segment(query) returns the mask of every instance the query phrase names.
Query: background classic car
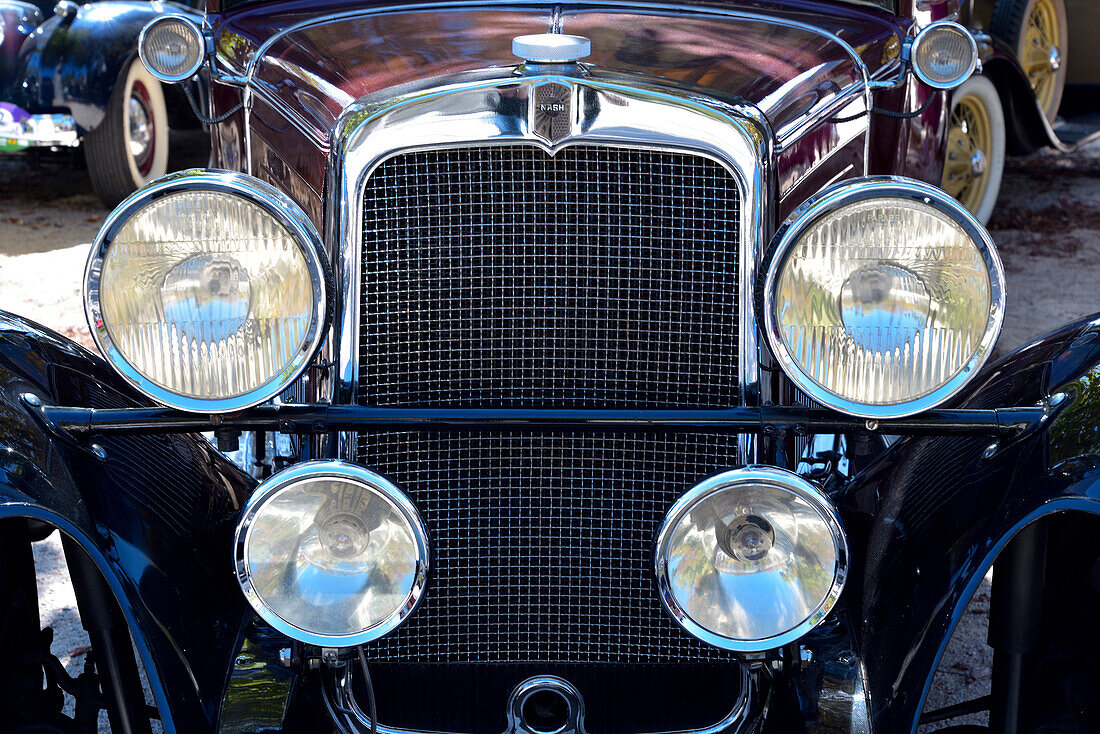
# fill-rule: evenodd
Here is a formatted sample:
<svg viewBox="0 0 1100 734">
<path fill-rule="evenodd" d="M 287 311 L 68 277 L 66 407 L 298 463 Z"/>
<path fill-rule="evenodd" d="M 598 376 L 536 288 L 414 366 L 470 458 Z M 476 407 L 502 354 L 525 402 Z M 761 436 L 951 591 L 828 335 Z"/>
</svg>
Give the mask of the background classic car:
<svg viewBox="0 0 1100 734">
<path fill-rule="evenodd" d="M 166 12 L 198 17 L 195 3 L 157 2 L 126 0 L 81 4 L 71 1 L 30 3 L 8 0 L 0 3 L 3 39 L 0 43 L 0 153 L 82 148 L 96 193 L 106 207 L 112 207 L 141 186 L 169 172 L 169 140 L 172 129 L 196 128 L 199 124 L 180 86 L 164 85 L 146 70 L 136 56 L 139 32 L 152 19 Z M 199 102 L 205 98 L 205 85 L 198 81 L 188 85 Z"/>
<path fill-rule="evenodd" d="M 811 407 L 775 338 L 756 329 L 777 317 L 770 308 L 790 245 L 836 206 L 866 203 L 956 223 L 981 257 L 990 307 L 980 317 L 983 347 L 995 332 L 997 261 L 979 226 L 930 186 L 866 173 L 938 171 L 911 151 L 943 145 L 942 102 L 938 128 L 889 120 L 882 130 L 920 142 L 872 168 L 868 76 L 887 82 L 872 100 L 877 108 L 917 87 L 897 63 L 909 17 L 850 6 L 794 4 L 752 10 L 613 6 L 354 10 L 328 15 L 290 3 L 215 14 L 217 142 L 221 164 L 241 173 L 192 173 L 158 182 L 118 208 L 103 229 L 88 270 L 91 325 L 114 368 L 14 317 L 4 322 L 5 461 L 5 592 L 11 600 L 5 642 L 24 654 L 8 669 L 19 717 L 49 709 L 50 696 L 36 697 L 45 660 L 26 603 L 26 539 L 62 526 L 109 710 L 120 728 L 144 722 L 124 629 L 131 628 L 165 727 L 175 730 L 368 730 L 373 723 L 443 731 L 676 730 L 911 729 L 936 661 L 971 588 L 997 557 L 1000 624 L 994 722 L 1090 719 L 1046 690 L 1020 704 L 1045 655 L 1080 653 L 1079 640 L 1055 639 L 1084 608 L 1041 603 L 1072 584 L 1087 603 L 1090 562 L 1071 543 L 1088 535 L 1093 504 L 1091 372 L 1098 358 L 1094 322 L 1073 325 L 977 373 L 987 352 L 975 350 L 946 410 L 923 405 L 912 417 L 879 405 Z M 656 569 L 691 504 L 745 480 L 804 500 L 802 521 L 835 539 L 833 565 L 849 574 L 843 596 L 823 545 L 790 574 L 827 590 L 834 606 L 762 642 L 700 629 Z M 265 521 L 264 507 L 318 476 L 346 487 L 321 547 L 356 550 L 357 491 L 391 502 L 386 524 L 426 566 L 425 526 L 431 534 L 431 577 L 413 571 L 407 601 L 363 639 L 368 685 L 340 631 L 296 628 L 267 605 L 286 589 L 260 587 L 264 569 L 250 570 L 248 529 Z M 303 346 L 256 383 L 219 369 L 241 353 L 198 354 L 187 371 L 149 365 L 164 339 L 129 352 L 117 316 L 157 287 L 164 321 L 205 330 L 204 343 L 217 345 L 240 312 L 242 284 L 268 294 L 265 270 L 204 251 L 150 277 L 124 278 L 109 263 L 154 239 L 172 245 L 234 241 L 243 227 L 302 255 L 308 288 L 279 289 L 303 311 Z M 188 432 L 206 427 L 229 449 L 242 429 L 293 435 L 294 456 L 259 456 L 259 488 Z M 550 29 L 584 34 L 593 44 L 586 65 L 505 62 L 514 36 Z M 767 510 L 721 533 L 743 564 L 771 538 L 791 543 L 789 529 Z M 855 280 L 846 299 L 872 303 L 880 276 L 909 288 L 914 281 L 889 263 Z M 314 545 L 292 587 L 324 599 L 339 583 L 312 585 Z M 1041 681 L 1090 685 L 1090 677 L 1061 660 Z M 387 558 L 370 582 L 383 590 L 406 581 Z M 249 408 L 274 387 L 306 405 Z M 766 593 L 752 623 L 770 621 Z M 1041 645 L 1022 632 L 1042 620 Z M 775 580 L 776 600 L 796 582 Z M 305 458 L 356 458 L 364 466 Z M 199 238 L 162 233 L 201 228 Z M 197 282 L 213 301 L 191 297 Z"/>
</svg>

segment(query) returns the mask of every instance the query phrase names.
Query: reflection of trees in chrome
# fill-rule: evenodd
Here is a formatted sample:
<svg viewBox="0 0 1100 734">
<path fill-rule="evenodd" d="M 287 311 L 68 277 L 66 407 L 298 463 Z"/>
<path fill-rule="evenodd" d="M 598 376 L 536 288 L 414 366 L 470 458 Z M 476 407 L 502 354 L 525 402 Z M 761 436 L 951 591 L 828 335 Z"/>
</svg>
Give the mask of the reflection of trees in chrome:
<svg viewBox="0 0 1100 734">
<path fill-rule="evenodd" d="M 319 632 L 342 635 L 364 629 L 386 618 L 402 605 L 415 577 L 419 556 L 413 531 L 401 513 L 389 501 L 369 489 L 345 482 L 334 481 L 305 487 L 291 487 L 269 501 L 256 518 L 250 533 L 248 555 L 253 585 L 259 595 L 288 622 Z M 320 531 L 331 516 L 350 512 L 357 516 L 370 537 L 361 552 L 351 557 L 337 557 L 324 546 Z"/>
<path fill-rule="evenodd" d="M 832 586 L 836 563 L 835 543 L 829 527 L 809 504 L 799 498 L 751 487 L 721 493 L 704 501 L 684 518 L 674 532 L 670 543 L 669 572 L 673 592 L 680 604 L 696 622 L 716 632 L 743 639 L 754 639 L 774 635 L 796 626 L 808 617 L 826 596 Z M 719 538 L 729 523 L 743 514 L 754 514 L 766 518 L 776 531 L 774 547 L 757 563 L 741 561 L 722 550 Z"/>
</svg>

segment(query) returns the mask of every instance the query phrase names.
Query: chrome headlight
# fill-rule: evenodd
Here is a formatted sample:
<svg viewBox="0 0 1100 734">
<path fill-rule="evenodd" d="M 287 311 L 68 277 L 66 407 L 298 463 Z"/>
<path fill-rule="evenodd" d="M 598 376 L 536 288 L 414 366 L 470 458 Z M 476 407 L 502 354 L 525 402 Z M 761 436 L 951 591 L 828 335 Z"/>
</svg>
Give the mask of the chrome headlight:
<svg viewBox="0 0 1100 734">
<path fill-rule="evenodd" d="M 657 540 L 656 571 L 661 598 L 667 610 L 689 633 L 716 647 L 741 652 L 758 652 L 780 647 L 801 638 L 825 618 L 841 594 L 848 567 L 847 543 L 830 500 L 812 484 L 791 472 L 772 467 L 752 466 L 715 475 L 695 487 L 674 504 L 662 526 Z"/>
<path fill-rule="evenodd" d="M 413 612 L 422 594 L 428 569 L 428 547 L 425 529 L 414 506 L 403 493 L 385 479 L 361 467 L 339 462 L 307 462 L 281 472 L 259 486 L 245 506 L 236 532 L 235 561 L 239 583 L 252 607 L 270 625 L 295 640 L 323 646 L 342 647 L 363 644 L 389 633 Z"/>
<path fill-rule="evenodd" d="M 938 90 L 953 89 L 959 86 L 971 76 L 977 67 L 979 56 L 976 42 L 969 30 L 957 23 L 950 21 L 938 21 L 922 29 L 912 42 L 909 52 L 913 69 L 918 78 L 928 86 Z"/>
<path fill-rule="evenodd" d="M 189 79 L 199 72 L 205 57 L 205 42 L 201 29 L 191 19 L 173 15 L 165 15 L 152 20 L 142 29 L 138 42 L 139 58 L 152 75 L 163 82 L 173 83 Z"/>
<path fill-rule="evenodd" d="M 919 182 L 896 178 L 866 179 L 829 190 L 801 206 L 779 232 L 765 287 L 765 315 L 768 339 L 788 378 L 818 402 L 849 414 L 869 418 L 903 417 L 934 407 L 951 397 L 973 377 L 987 358 L 999 334 L 1005 312 L 1004 271 L 988 233 L 960 204 L 941 190 Z"/>
<path fill-rule="evenodd" d="M 159 180 L 126 200 L 109 216 L 93 245 L 86 274 L 85 304 L 91 332 L 106 358 L 133 386 L 161 403 L 189 411 L 214 413 L 237 410 L 263 402 L 281 391 L 305 369 L 321 340 L 326 316 L 326 269 L 319 238 L 306 216 L 295 203 L 265 183 L 236 173 L 185 173 Z"/>
</svg>

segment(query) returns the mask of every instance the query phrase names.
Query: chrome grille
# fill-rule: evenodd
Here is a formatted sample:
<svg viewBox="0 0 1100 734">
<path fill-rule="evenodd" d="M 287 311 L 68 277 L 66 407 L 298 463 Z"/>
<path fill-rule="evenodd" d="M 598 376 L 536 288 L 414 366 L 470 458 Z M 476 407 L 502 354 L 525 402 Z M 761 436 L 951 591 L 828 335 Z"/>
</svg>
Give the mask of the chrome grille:
<svg viewBox="0 0 1100 734">
<path fill-rule="evenodd" d="M 552 157 L 530 145 L 507 145 L 407 153 L 386 160 L 372 173 L 365 186 L 359 348 L 359 403 L 393 407 L 700 408 L 740 403 L 738 285 L 740 194 L 733 176 L 711 159 L 686 154 L 593 146 L 569 146 Z M 472 435 L 415 433 L 360 434 L 356 457 L 406 490 L 423 515 L 434 547 L 433 572 L 423 606 L 394 634 L 369 646 L 373 660 L 431 663 L 462 662 L 656 663 L 728 660 L 727 656 L 687 636 L 662 610 L 652 583 L 652 548 L 660 521 L 675 499 L 702 478 L 738 464 L 738 438 L 698 435 L 585 435 L 561 432 Z"/>
<path fill-rule="evenodd" d="M 393 634 L 367 646 L 373 660 L 417 662 L 632 662 L 663 663 L 730 659 L 724 653 L 703 644 L 679 628 L 661 607 L 653 582 L 652 556 L 656 532 L 669 507 L 688 488 L 704 478 L 736 464 L 737 437 L 696 434 L 589 435 L 565 432 L 474 435 L 409 432 L 359 436 L 359 460 L 392 479 L 416 504 L 431 535 L 432 572 L 421 607 Z"/>
<path fill-rule="evenodd" d="M 569 146 L 552 157 L 534 146 L 514 145 L 408 153 L 387 160 L 372 174 L 365 187 L 359 360 L 360 401 L 378 405 L 452 407 L 719 407 L 739 403 L 738 336 L 738 274 L 739 190 L 733 177 L 715 161 L 693 155 L 592 146 Z"/>
</svg>

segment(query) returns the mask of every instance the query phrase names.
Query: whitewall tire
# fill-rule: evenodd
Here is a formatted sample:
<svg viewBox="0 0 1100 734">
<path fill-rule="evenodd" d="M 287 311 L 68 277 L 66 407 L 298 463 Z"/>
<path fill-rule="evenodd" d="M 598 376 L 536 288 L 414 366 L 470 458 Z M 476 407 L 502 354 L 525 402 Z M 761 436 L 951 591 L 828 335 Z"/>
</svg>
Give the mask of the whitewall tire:
<svg viewBox="0 0 1100 734">
<path fill-rule="evenodd" d="M 120 76 L 120 81 L 112 93 L 104 119 L 85 139 L 86 160 L 93 187 L 104 205 L 110 209 L 131 193 L 150 181 L 162 176 L 167 172 L 169 145 L 168 115 L 162 86 L 135 57 Z"/>
</svg>

